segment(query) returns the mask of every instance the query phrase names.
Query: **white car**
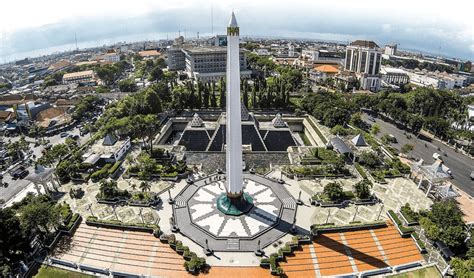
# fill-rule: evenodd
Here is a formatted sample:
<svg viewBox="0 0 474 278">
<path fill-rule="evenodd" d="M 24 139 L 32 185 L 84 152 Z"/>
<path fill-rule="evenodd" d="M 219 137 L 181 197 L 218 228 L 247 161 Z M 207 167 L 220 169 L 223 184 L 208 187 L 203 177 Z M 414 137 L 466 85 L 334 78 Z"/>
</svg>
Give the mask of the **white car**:
<svg viewBox="0 0 474 278">
<path fill-rule="evenodd" d="M 442 160 L 441 157 L 442 156 L 438 153 L 433 153 L 432 157 L 436 160 L 439 160 L 437 159 Z"/>
</svg>

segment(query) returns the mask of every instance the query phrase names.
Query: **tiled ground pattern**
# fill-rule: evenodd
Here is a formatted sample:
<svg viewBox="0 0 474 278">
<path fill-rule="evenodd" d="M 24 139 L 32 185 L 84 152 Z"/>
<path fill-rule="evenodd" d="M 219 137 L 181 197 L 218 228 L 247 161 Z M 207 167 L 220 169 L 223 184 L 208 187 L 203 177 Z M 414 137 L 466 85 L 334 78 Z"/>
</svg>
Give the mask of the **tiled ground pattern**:
<svg viewBox="0 0 474 278">
<path fill-rule="evenodd" d="M 73 238 L 64 238 L 63 242 L 59 243 L 57 248 L 53 256 L 59 259 L 100 268 L 129 273 L 135 273 L 150 276 L 181 277 L 188 276 L 183 267 L 183 258 L 179 255 L 166 244 L 162 243 L 151 234 L 140 232 L 123 231 L 99 228 L 88 226 L 82 223 L 77 230 Z"/>
<path fill-rule="evenodd" d="M 189 202 L 191 217 L 194 223 L 215 236 L 222 237 L 250 237 L 268 228 L 276 223 L 280 212 L 281 202 L 279 202 L 271 189 L 265 185 L 259 184 L 252 180 L 247 180 L 245 188 L 245 192 L 252 196 L 254 206 L 247 215 L 239 217 L 228 216 L 223 214 L 217 209 L 217 199 L 220 195 L 225 193 L 225 185 L 223 181 L 216 182 L 200 187 Z"/>
<path fill-rule="evenodd" d="M 184 259 L 166 244 L 163 244 L 151 234 L 140 232 L 123 231 L 92 227 L 85 224 L 81 224 L 72 238 L 64 238 L 58 245 L 54 252 L 53 257 L 76 263 L 114 271 L 143 275 L 149 277 L 194 277 L 186 272 L 183 267 Z M 225 277 L 229 278 L 252 277 L 269 277 L 271 276 L 268 270 L 257 266 L 253 267 L 221 267 L 217 266 L 211 268 L 209 272 L 201 274 L 206 277 Z"/>
<path fill-rule="evenodd" d="M 312 244 L 303 246 L 291 256 L 287 257 L 286 262 L 279 263 L 285 271 L 287 277 L 308 277 L 341 275 L 356 272 L 360 272 L 390 266 L 394 266 L 419 261 L 423 259 L 411 238 L 401 238 L 396 229 L 390 224 L 387 228 L 374 229 L 337 233 L 325 233 L 317 237 Z M 310 249 L 315 249 L 313 254 Z"/>
</svg>

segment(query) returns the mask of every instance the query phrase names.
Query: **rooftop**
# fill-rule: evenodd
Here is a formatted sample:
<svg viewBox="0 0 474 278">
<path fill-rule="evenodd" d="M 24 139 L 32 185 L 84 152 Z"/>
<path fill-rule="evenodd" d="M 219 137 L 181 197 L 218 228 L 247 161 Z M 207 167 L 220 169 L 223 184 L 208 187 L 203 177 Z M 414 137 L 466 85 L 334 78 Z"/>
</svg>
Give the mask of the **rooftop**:
<svg viewBox="0 0 474 278">
<path fill-rule="evenodd" d="M 156 56 L 160 56 L 162 54 L 159 51 L 155 50 L 146 50 L 144 51 L 140 51 L 138 54 L 142 57 Z"/>
<path fill-rule="evenodd" d="M 186 52 L 188 52 L 193 54 L 206 53 L 212 52 L 221 53 L 226 53 L 227 51 L 228 50 L 224 47 L 220 47 L 216 46 L 214 47 L 196 47 L 184 49 L 182 49 Z"/>
<path fill-rule="evenodd" d="M 327 73 L 339 73 L 339 69 L 337 67 L 330 65 L 322 65 L 314 68 L 315 72 L 316 71 Z"/>
<path fill-rule="evenodd" d="M 93 71 L 91 70 L 85 70 L 87 71 L 83 71 L 77 72 L 67 73 L 63 75 L 63 79 L 77 78 L 79 77 L 91 75 L 91 76 L 93 75 Z"/>
<path fill-rule="evenodd" d="M 354 41 L 349 45 L 354 46 L 364 47 L 373 48 L 379 48 L 379 47 L 376 43 L 372 41 L 362 40 L 357 40 L 355 41 Z"/>
</svg>

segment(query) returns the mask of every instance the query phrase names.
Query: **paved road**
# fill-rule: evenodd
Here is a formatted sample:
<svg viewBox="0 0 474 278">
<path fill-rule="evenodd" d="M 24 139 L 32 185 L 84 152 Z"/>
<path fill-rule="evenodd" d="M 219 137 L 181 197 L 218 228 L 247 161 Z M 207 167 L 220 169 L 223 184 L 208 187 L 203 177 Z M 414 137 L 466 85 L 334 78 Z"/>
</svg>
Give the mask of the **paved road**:
<svg viewBox="0 0 474 278">
<path fill-rule="evenodd" d="M 9 173 L 4 173 L 3 182 L 8 182 L 8 187 L 4 187 L 0 186 L 0 199 L 7 201 L 17 194 L 26 187 L 27 187 L 30 182 L 23 179 L 13 180 Z M 66 138 L 61 138 L 59 134 L 49 137 L 45 137 L 45 139 L 48 139 L 52 145 L 64 143 Z M 33 143 L 30 144 L 30 149 L 36 157 L 41 157 L 44 148 L 42 145 L 35 147 Z M 81 136 L 79 140 L 82 145 L 90 138 L 90 132 L 87 135 Z M 79 129 L 76 127 L 66 133 L 74 135 L 79 135 Z M 5 142 L 8 142 L 10 140 L 13 142 L 18 140 L 21 138 L 18 136 L 16 137 L 11 137 L 5 138 Z M 32 165 L 27 168 L 29 173 L 33 173 L 34 169 L 34 165 Z M 34 142 L 34 139 L 26 137 L 27 142 Z"/>
<path fill-rule="evenodd" d="M 411 144 L 414 146 L 414 150 L 407 155 L 418 159 L 421 158 L 427 163 L 433 163 L 434 159 L 432 156 L 434 152 L 441 154 L 445 164 L 452 172 L 453 178 L 451 181 L 458 187 L 471 196 L 474 196 L 474 182 L 470 178 L 471 171 L 474 171 L 474 160 L 467 156 L 443 144 L 436 140 L 430 142 L 419 139 L 414 136 L 409 140 L 403 133 L 404 131 L 392 124 L 384 121 L 379 118 L 375 118 L 376 122 L 380 127 L 381 131 L 376 137 L 380 138 L 385 134 L 393 134 L 399 142 L 391 145 L 399 150 L 405 144 Z M 367 123 L 371 125 L 375 123 L 368 120 L 368 114 L 362 114 L 362 119 Z"/>
</svg>

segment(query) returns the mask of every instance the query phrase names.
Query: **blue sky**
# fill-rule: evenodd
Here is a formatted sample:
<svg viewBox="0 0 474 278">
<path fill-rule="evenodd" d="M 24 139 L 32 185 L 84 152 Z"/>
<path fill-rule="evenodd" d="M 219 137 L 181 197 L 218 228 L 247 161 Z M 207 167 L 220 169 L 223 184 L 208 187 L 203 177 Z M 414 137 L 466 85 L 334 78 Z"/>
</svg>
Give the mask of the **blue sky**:
<svg viewBox="0 0 474 278">
<path fill-rule="evenodd" d="M 426 1 L 400 0 L 396 1 L 374 0 L 334 0 L 330 1 L 308 0 L 283 1 L 277 0 L 223 0 L 219 1 L 193 0 L 177 0 L 173 1 L 153 0 L 84 0 L 72 2 L 56 0 L 31 1 L 27 0 L 15 0 L 2 3 L 2 10 L 6 11 L 0 18 L 0 61 L 20 58 L 30 51 L 64 45 L 73 44 L 75 32 L 81 46 L 144 39 L 174 38 L 181 31 L 189 36 L 195 36 L 198 31 L 203 35 L 209 35 L 211 31 L 211 6 L 213 11 L 214 33 L 224 33 L 231 10 L 235 10 L 241 29 L 241 35 L 290 37 L 347 41 L 358 39 L 371 39 L 382 45 L 389 43 L 398 43 L 401 48 L 418 50 L 446 56 L 474 60 L 474 20 L 472 16 L 473 5 L 468 1 L 457 0 L 445 1 L 438 0 Z"/>
</svg>

